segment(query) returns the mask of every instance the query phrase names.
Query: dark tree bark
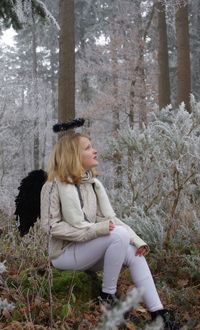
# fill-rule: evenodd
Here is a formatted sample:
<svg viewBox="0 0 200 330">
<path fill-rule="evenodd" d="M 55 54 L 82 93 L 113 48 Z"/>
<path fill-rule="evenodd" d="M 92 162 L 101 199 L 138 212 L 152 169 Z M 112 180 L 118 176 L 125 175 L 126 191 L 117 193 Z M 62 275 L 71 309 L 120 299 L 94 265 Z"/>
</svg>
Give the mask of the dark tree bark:
<svg viewBox="0 0 200 330">
<path fill-rule="evenodd" d="M 158 92 L 159 108 L 161 109 L 171 103 L 170 96 L 170 88 L 169 67 L 168 48 L 167 33 L 167 29 L 165 11 L 165 5 L 159 2 L 157 3 L 158 21 L 158 65 L 159 69 L 158 82 Z"/>
<path fill-rule="evenodd" d="M 177 51 L 177 93 L 178 103 L 184 102 L 188 112 L 191 112 L 190 100 L 191 86 L 191 80 L 190 57 L 189 35 L 188 12 L 188 4 L 177 9 L 176 16 L 176 29 Z"/>
<path fill-rule="evenodd" d="M 74 119 L 75 115 L 75 48 L 74 25 L 74 0 L 60 0 L 59 13 L 60 26 L 59 47 L 59 69 L 58 92 L 58 119 L 61 123 L 69 120 Z"/>
<path fill-rule="evenodd" d="M 111 53 L 112 65 L 112 91 L 114 102 L 113 100 L 112 109 L 112 128 L 113 136 L 117 136 L 118 135 L 118 131 L 120 128 L 120 116 L 119 111 L 120 111 L 119 107 L 118 82 L 118 64 L 117 60 L 118 54 L 118 47 L 117 36 L 116 32 L 117 30 L 115 22 L 115 17 L 113 17 L 113 21 L 111 25 L 111 32 L 110 36 L 111 40 L 110 44 L 111 50 L 110 48 Z M 113 164 L 115 172 L 114 185 L 115 189 L 121 188 L 122 186 L 122 172 L 121 155 L 119 152 L 115 152 L 113 156 Z"/>
<path fill-rule="evenodd" d="M 32 9 L 32 62 L 32 68 L 33 88 L 33 102 L 35 114 L 34 127 L 34 169 L 39 169 L 39 116 L 38 91 L 38 75 L 37 70 L 38 72 L 37 65 L 37 54 L 36 50 L 37 46 L 36 35 L 36 29 L 35 16 L 33 8 Z"/>
</svg>

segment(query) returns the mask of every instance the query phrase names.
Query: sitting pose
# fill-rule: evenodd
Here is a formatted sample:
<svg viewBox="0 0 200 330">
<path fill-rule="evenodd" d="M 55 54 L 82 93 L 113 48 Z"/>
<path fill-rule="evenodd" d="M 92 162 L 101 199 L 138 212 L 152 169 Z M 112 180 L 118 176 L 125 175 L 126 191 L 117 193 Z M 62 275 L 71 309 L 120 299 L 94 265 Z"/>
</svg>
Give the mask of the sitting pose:
<svg viewBox="0 0 200 330">
<path fill-rule="evenodd" d="M 41 225 L 44 231 L 50 233 L 49 253 L 52 265 L 56 268 L 61 270 L 98 271 L 103 270 L 103 276 L 101 297 L 104 302 L 114 299 L 116 291 L 119 275 L 123 265 L 128 266 L 133 282 L 137 288 L 143 288 L 144 292 L 143 297 L 144 302 L 153 319 L 160 315 L 166 326 L 167 320 L 168 312 L 164 309 L 155 286 L 153 278 L 144 256 L 149 252 L 148 246 L 132 229 L 117 218 L 113 210 L 105 190 L 102 184 L 94 175 L 94 169 L 98 163 L 97 158 L 97 153 L 88 137 L 79 133 L 68 133 L 60 138 L 55 146 L 49 161 L 48 178 L 41 191 Z M 169 323 L 167 329 L 172 329 Z"/>
</svg>

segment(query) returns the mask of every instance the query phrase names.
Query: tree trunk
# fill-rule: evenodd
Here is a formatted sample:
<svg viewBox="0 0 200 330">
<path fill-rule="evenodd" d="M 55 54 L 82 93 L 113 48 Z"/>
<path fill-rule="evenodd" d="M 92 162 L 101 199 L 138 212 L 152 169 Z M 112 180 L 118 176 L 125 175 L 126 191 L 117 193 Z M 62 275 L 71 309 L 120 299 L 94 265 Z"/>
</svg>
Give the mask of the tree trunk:
<svg viewBox="0 0 200 330">
<path fill-rule="evenodd" d="M 58 93 L 58 120 L 61 122 L 65 122 L 69 120 L 74 119 L 75 115 L 75 47 L 74 24 L 74 0 L 60 0 L 59 11 L 60 28 L 59 45 L 59 70 Z"/>
<path fill-rule="evenodd" d="M 167 29 L 166 22 L 165 9 L 165 5 L 160 2 L 157 3 L 158 17 L 158 65 L 159 69 L 158 82 L 158 92 L 159 108 L 161 109 L 171 103 L 170 98 L 170 89 L 169 68 L 168 48 L 167 35 Z"/>
<path fill-rule="evenodd" d="M 110 44 L 111 48 L 112 70 L 112 93 L 113 97 L 112 112 L 112 128 L 113 136 L 117 137 L 120 126 L 119 103 L 118 105 L 119 100 L 118 91 L 118 69 L 117 54 L 118 44 L 116 32 L 117 32 L 117 28 L 116 28 L 114 20 L 115 19 L 113 16 L 113 21 L 111 24 L 111 32 L 110 36 L 111 40 Z M 121 155 L 119 152 L 115 152 L 113 156 L 113 165 L 115 173 L 114 182 L 114 189 L 118 189 L 122 187 L 122 172 Z"/>
<path fill-rule="evenodd" d="M 188 12 L 188 4 L 177 9 L 176 16 L 176 30 L 177 52 L 177 93 L 178 103 L 184 102 L 188 112 L 191 112 L 190 100 L 191 86 L 191 79 L 190 58 L 189 35 Z"/>
<path fill-rule="evenodd" d="M 50 80 L 51 84 L 51 89 L 52 107 L 53 111 L 52 113 L 52 117 L 53 119 L 57 118 L 57 114 L 56 107 L 57 109 L 56 103 L 56 99 L 57 89 L 55 73 L 54 55 L 52 47 L 52 45 L 51 44 L 50 53 L 50 58 L 51 76 Z"/>
<path fill-rule="evenodd" d="M 145 32 L 142 23 L 141 9 L 140 6 L 141 4 L 139 0 L 134 1 L 134 9 L 138 14 L 136 31 L 136 35 L 134 41 L 138 46 L 137 59 L 135 67 L 132 74 L 135 77 L 131 80 L 130 93 L 130 101 L 129 122 L 130 126 L 132 129 L 136 120 L 136 116 L 138 117 L 139 127 L 142 128 L 144 122 L 146 123 L 146 94 L 145 71 L 144 54 L 145 36 Z"/>
<path fill-rule="evenodd" d="M 0 166 L 1 164 L 0 168 L 1 170 L 0 179 L 1 187 L 3 183 L 3 178 L 5 174 L 5 169 L 4 154 L 4 147 L 2 142 L 0 145 L 0 158 L 1 162 Z"/>
<path fill-rule="evenodd" d="M 37 65 L 37 55 L 36 50 L 37 46 L 36 37 L 36 29 L 35 18 L 33 8 L 32 9 L 32 57 L 33 61 L 32 68 L 33 88 L 33 106 L 35 114 L 34 127 L 34 169 L 39 169 L 39 113 L 38 94 L 38 86 Z"/>
<path fill-rule="evenodd" d="M 197 100 L 199 100 L 200 90 L 200 69 L 199 71 L 200 65 L 199 49 L 200 39 L 200 2 L 193 2 L 190 7 L 191 9 L 190 13 L 192 17 L 191 26 L 191 33 L 190 37 L 191 45 L 190 43 L 191 53 L 191 89 L 193 94 Z"/>
<path fill-rule="evenodd" d="M 144 35 L 144 32 L 142 24 L 142 19 L 140 6 L 138 4 L 138 14 L 139 12 L 138 19 L 138 37 L 139 47 L 138 51 L 139 51 L 138 72 L 138 94 L 139 114 L 139 127 L 142 128 L 144 123 L 146 124 L 147 120 L 146 105 L 146 90 L 145 73 L 144 52 L 144 47 L 145 43 L 143 35 Z"/>
<path fill-rule="evenodd" d="M 23 168 L 22 166 L 23 171 L 23 175 L 25 176 L 26 170 L 26 157 L 25 148 L 26 140 L 25 142 L 22 134 L 21 141 L 22 152 L 23 162 Z M 25 115 L 24 111 L 25 107 L 24 104 L 25 106 L 25 89 L 22 85 L 21 96 L 21 112 L 23 117 Z"/>
</svg>

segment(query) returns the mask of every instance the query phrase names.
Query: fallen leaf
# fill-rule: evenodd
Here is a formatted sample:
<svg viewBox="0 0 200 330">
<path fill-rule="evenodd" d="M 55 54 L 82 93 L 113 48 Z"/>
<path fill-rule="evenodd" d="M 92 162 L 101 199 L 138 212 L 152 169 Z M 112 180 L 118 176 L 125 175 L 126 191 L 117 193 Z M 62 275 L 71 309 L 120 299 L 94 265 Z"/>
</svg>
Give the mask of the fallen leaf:
<svg viewBox="0 0 200 330">
<path fill-rule="evenodd" d="M 141 306 L 138 306 L 135 310 L 142 313 L 147 313 L 147 310 Z"/>
<path fill-rule="evenodd" d="M 187 279 L 181 279 L 179 280 L 178 280 L 177 284 L 179 285 L 177 286 L 183 287 L 187 286 L 189 282 L 189 280 Z"/>
<path fill-rule="evenodd" d="M 23 326 L 19 323 L 21 322 L 15 321 L 12 322 L 12 323 L 2 329 L 7 330 L 23 330 Z"/>
<path fill-rule="evenodd" d="M 9 310 L 5 308 L 2 313 L 3 316 L 7 319 L 11 319 L 11 315 L 12 316 L 10 311 Z"/>
<path fill-rule="evenodd" d="M 24 330 L 34 330 L 34 326 L 32 322 L 27 322 L 29 323 L 26 323 L 23 329 Z"/>
<path fill-rule="evenodd" d="M 126 325 L 127 330 L 136 330 L 136 328 L 133 323 L 127 322 Z"/>
</svg>

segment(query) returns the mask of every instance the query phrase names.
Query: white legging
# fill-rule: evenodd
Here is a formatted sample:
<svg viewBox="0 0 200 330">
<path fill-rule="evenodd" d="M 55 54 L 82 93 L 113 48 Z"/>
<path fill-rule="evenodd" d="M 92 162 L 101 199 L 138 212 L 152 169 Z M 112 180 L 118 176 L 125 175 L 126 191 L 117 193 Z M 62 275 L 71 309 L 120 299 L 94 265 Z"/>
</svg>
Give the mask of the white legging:
<svg viewBox="0 0 200 330">
<path fill-rule="evenodd" d="M 116 291 L 117 283 L 120 272 L 123 265 L 128 266 L 133 281 L 137 288 L 143 287 L 144 291 L 143 298 L 145 304 L 148 310 L 151 312 L 164 308 L 163 307 L 156 289 L 153 278 L 147 263 L 144 257 L 136 256 L 136 248 L 132 245 L 130 245 L 130 237 L 128 231 L 123 226 L 116 226 L 110 234 L 85 242 L 74 243 L 65 249 L 63 253 L 57 258 L 52 260 L 52 265 L 56 268 L 63 270 L 81 270 L 79 271 L 89 270 L 98 271 L 103 270 L 103 276 L 102 291 L 107 293 L 114 294 Z"/>
</svg>

